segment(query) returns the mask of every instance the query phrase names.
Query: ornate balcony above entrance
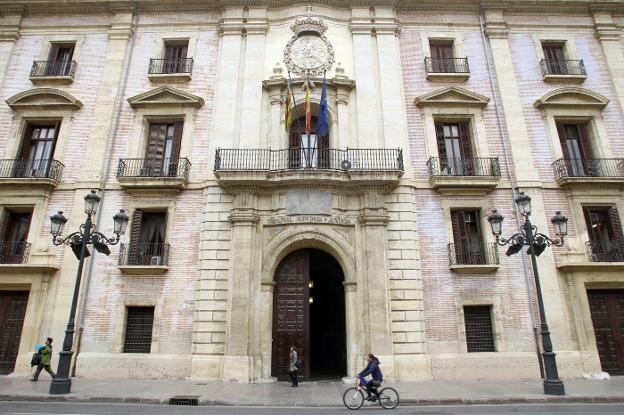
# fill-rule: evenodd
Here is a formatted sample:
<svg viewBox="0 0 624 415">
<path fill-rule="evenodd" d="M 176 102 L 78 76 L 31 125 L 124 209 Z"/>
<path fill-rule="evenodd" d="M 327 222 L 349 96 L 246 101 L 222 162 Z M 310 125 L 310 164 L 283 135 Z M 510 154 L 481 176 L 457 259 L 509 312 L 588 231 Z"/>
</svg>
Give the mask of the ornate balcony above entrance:
<svg viewBox="0 0 624 415">
<path fill-rule="evenodd" d="M 274 187 L 278 185 L 303 184 L 321 184 L 348 187 L 367 185 L 394 187 L 398 184 L 404 170 L 402 149 L 357 149 L 305 148 L 301 147 L 281 150 L 263 149 L 220 149 L 216 151 L 214 172 L 221 185 L 228 187 L 245 186 Z"/>
</svg>

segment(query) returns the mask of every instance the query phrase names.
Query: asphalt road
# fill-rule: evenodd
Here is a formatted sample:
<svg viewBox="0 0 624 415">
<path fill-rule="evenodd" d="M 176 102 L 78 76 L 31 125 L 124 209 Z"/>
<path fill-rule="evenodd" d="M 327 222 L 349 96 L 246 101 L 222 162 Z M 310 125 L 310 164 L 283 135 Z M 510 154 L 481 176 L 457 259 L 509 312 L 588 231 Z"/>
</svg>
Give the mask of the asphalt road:
<svg viewBox="0 0 624 415">
<path fill-rule="evenodd" d="M 28 415 L 51 414 L 74 415 L 179 415 L 237 415 L 241 414 L 250 415 L 329 415 L 359 413 L 371 415 L 376 414 L 411 415 L 562 415 L 620 415 L 624 413 L 624 404 L 560 404 L 538 405 L 525 404 L 517 405 L 486 405 L 452 406 L 399 407 L 390 412 L 381 409 L 377 406 L 364 407 L 356 412 L 341 408 L 302 408 L 264 407 L 178 407 L 162 405 L 75 403 L 40 402 L 0 402 L 0 414 L 15 415 Z"/>
</svg>

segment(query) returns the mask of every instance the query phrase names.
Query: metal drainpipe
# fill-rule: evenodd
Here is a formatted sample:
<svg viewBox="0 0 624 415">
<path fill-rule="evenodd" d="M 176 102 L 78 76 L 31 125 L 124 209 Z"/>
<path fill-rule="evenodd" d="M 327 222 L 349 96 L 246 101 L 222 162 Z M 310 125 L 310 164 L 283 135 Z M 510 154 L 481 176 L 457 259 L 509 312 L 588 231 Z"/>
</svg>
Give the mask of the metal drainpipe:
<svg viewBox="0 0 624 415">
<path fill-rule="evenodd" d="M 511 164 L 508 143 L 508 136 L 506 128 L 504 128 L 501 118 L 501 111 L 498 96 L 498 90 L 493 78 L 491 63 L 491 54 L 488 48 L 484 31 L 483 14 L 483 10 L 480 6 L 479 15 L 479 23 L 481 36 L 485 53 L 489 79 L 492 91 L 498 125 L 501 133 L 505 162 L 507 169 L 508 178 L 511 184 L 512 194 L 514 201 L 513 205 L 515 210 L 516 216 L 515 221 L 519 230 L 522 226 L 520 219 L 521 215 L 515 202 L 517 186 Z M 533 283 L 533 278 L 525 254 L 521 255 L 525 277 L 527 284 L 527 291 L 530 302 L 532 306 L 529 308 L 533 325 L 533 332 L 541 377 L 544 378 L 544 371 L 542 359 L 540 352 L 540 346 L 538 333 L 538 329 L 536 325 L 535 303 L 536 305 Z"/>
<path fill-rule="evenodd" d="M 136 37 L 135 32 L 138 22 L 138 15 L 135 1 L 132 1 L 133 14 L 131 25 L 132 32 L 129 46 L 125 55 L 124 73 L 122 78 L 119 92 L 117 98 L 117 108 L 113 120 L 111 120 L 112 136 L 108 142 L 105 154 L 104 171 L 101 177 L 99 187 L 101 200 L 99 210 L 103 211 L 105 196 L 106 184 L 112 163 L 112 148 L 117 136 L 121 113 L 123 106 L 123 98 L 125 95 L 133 51 Z M 70 376 L 75 377 L 77 359 L 80 352 L 81 338 L 84 326 L 84 315 L 93 268 L 94 261 L 90 260 L 88 265 L 81 290 L 81 303 L 78 311 L 79 317 L 75 352 Z M 100 226 L 102 215 L 98 215 L 96 219 L 95 227 L 97 230 Z"/>
</svg>

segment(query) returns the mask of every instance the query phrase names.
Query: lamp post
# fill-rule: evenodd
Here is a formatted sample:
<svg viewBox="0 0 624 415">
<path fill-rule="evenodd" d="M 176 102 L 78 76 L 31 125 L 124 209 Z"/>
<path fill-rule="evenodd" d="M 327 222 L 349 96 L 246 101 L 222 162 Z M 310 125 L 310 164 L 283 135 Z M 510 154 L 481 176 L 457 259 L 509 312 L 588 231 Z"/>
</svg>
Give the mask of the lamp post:
<svg viewBox="0 0 624 415">
<path fill-rule="evenodd" d="M 525 219 L 520 232 L 514 234 L 508 238 L 501 238 L 503 217 L 495 208 L 488 218 L 497 244 L 501 246 L 510 245 L 506 253 L 507 257 L 520 252 L 524 246 L 528 246 L 527 254 L 530 254 L 537 296 L 540 318 L 543 349 L 542 356 L 545 370 L 544 393 L 550 395 L 564 395 L 565 391 L 563 383 L 559 378 L 549 330 L 546 320 L 536 258 L 549 246 L 562 246 L 564 238 L 567 234 L 567 218 L 557 211 L 551 222 L 554 226 L 556 235 L 560 239 L 553 239 L 542 233 L 537 232 L 537 227 L 530 222 L 529 218 L 531 211 L 531 198 L 527 195 L 521 193 L 515 200 L 519 211 Z"/>
<path fill-rule="evenodd" d="M 69 245 L 79 260 L 78 268 L 69 318 L 65 334 L 62 350 L 59 354 L 59 360 L 56 377 L 52 381 L 49 391 L 50 394 L 66 394 L 71 392 L 71 381 L 69 374 L 71 364 L 75 317 L 83 267 L 85 258 L 91 255 L 86 246 L 91 243 L 98 252 L 109 255 L 110 251 L 107 245 L 114 245 L 118 243 L 121 235 L 125 232 L 129 218 L 122 209 L 114 215 L 114 232 L 116 236 L 112 238 L 108 238 L 103 234 L 95 230 L 92 218 L 96 212 L 101 198 L 96 194 L 95 189 L 85 196 L 85 212 L 87 216 L 85 223 L 80 225 L 80 230 L 72 233 L 63 238 L 60 236 L 67 221 L 62 211 L 50 217 L 51 223 L 51 232 L 54 245 Z"/>
</svg>

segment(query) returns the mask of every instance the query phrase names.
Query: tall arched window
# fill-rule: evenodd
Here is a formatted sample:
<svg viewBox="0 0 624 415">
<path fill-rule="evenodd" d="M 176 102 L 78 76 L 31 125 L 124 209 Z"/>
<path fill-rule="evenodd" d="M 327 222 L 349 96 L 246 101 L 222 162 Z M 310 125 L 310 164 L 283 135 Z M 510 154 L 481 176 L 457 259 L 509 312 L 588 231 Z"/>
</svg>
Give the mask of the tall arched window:
<svg viewBox="0 0 624 415">
<path fill-rule="evenodd" d="M 310 134 L 306 134 L 305 129 L 305 115 L 294 120 L 291 125 L 290 132 L 288 156 L 289 160 L 289 168 L 320 168 L 325 169 L 330 167 L 330 159 L 329 140 L 328 136 L 320 136 L 316 133 L 317 125 L 317 116 L 311 116 L 311 129 Z"/>
</svg>

